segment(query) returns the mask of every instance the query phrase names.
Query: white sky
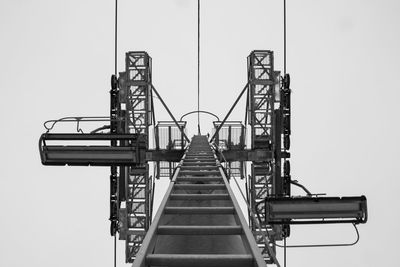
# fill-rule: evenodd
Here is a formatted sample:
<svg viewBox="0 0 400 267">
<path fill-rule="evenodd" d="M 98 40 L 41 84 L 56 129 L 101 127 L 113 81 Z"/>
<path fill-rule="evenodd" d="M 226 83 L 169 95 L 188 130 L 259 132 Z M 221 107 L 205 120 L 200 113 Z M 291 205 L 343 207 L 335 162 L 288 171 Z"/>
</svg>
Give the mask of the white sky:
<svg viewBox="0 0 400 267">
<path fill-rule="evenodd" d="M 109 102 L 109 78 L 113 70 L 113 15 L 114 1 L 2 0 L 0 4 L 0 70 L 2 141 L 0 192 L 0 266 L 112 266 L 112 241 L 108 228 L 109 168 L 65 167 L 44 167 L 39 162 L 38 139 L 43 130 L 42 121 L 72 115 L 107 115 Z M 288 70 L 291 74 L 293 94 L 292 101 L 292 175 L 314 192 L 325 192 L 333 196 L 366 194 L 369 202 L 369 222 L 359 227 L 361 239 L 357 246 L 344 248 L 302 249 L 288 251 L 288 266 L 396 266 L 398 234 L 396 230 L 400 217 L 397 212 L 399 131 L 398 118 L 400 43 L 400 2 L 395 0 L 371 1 L 352 0 L 320 1 L 312 0 L 288 1 Z M 270 49 L 275 51 L 276 69 L 282 69 L 282 1 L 239 0 L 202 0 L 201 107 L 223 117 L 246 82 L 246 57 L 253 49 Z M 177 117 L 196 108 L 196 0 L 132 1 L 120 0 L 119 55 L 119 70 L 123 69 L 124 52 L 130 50 L 145 50 L 153 57 L 153 82 Z M 354 237 L 350 226 L 334 226 L 314 227 L 301 226 L 294 228 L 288 243 L 352 241 Z M 124 247 L 119 242 L 118 266 L 124 266 Z M 241 121 L 245 112 L 242 105 L 232 118 Z M 157 105 L 157 119 L 169 119 Z M 211 129 L 204 116 L 203 130 Z"/>
</svg>

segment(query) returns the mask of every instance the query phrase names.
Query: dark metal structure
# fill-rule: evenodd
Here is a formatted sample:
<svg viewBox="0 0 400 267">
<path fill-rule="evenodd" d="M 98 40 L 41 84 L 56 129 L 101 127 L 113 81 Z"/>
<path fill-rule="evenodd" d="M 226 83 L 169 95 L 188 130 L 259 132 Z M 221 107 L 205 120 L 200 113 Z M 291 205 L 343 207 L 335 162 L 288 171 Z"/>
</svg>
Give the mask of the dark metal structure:
<svg viewBox="0 0 400 267">
<path fill-rule="evenodd" d="M 157 178 L 164 177 L 171 177 L 178 163 L 176 159 L 182 157 L 187 143 L 184 137 L 184 132 L 179 129 L 178 126 L 182 129 L 186 128 L 186 121 L 179 121 L 177 126 L 174 122 L 166 121 L 159 121 L 155 128 L 155 136 L 156 150 L 168 151 L 169 152 L 176 151 L 176 155 L 171 159 L 164 157 L 156 161 L 156 168 Z"/>
<path fill-rule="evenodd" d="M 154 161 L 159 170 L 161 161 L 173 164 L 181 159 L 186 144 L 184 130 L 186 123 L 181 123 L 174 126 L 170 123 L 167 127 L 169 135 L 161 133 L 165 128 L 166 122 L 161 122 L 155 127 L 151 128 L 155 119 L 152 93 L 151 72 L 151 57 L 145 52 L 127 52 L 125 59 L 125 71 L 120 73 L 118 78 L 113 75 L 111 80 L 109 125 L 103 126 L 89 133 L 46 133 L 41 136 L 39 146 L 42 163 L 46 165 L 75 165 L 110 166 L 110 207 L 111 235 L 115 235 L 118 231 L 120 240 L 125 240 L 126 246 L 126 262 L 133 262 L 149 227 L 151 223 L 155 178 L 150 172 L 149 162 Z M 149 146 L 156 136 L 156 148 Z M 165 140 L 159 137 L 167 136 L 169 144 L 163 144 Z M 78 118 L 77 123 L 84 119 Z M 160 171 L 155 173 L 160 176 Z"/>
<path fill-rule="evenodd" d="M 248 192 L 249 202 L 254 212 L 264 219 L 264 210 L 261 205 L 256 204 L 269 196 L 278 196 L 289 195 L 287 182 L 282 179 L 281 171 L 282 159 L 281 141 L 282 127 L 282 114 L 280 97 L 281 83 L 280 72 L 274 70 L 274 56 L 272 51 L 253 51 L 248 57 L 247 61 L 248 75 L 248 117 L 251 135 L 251 149 L 258 150 L 265 150 L 270 151 L 271 157 L 266 160 L 253 160 L 251 166 L 251 174 L 248 181 Z M 262 231 L 269 231 L 271 238 L 271 246 L 274 247 L 275 240 L 282 240 L 285 234 L 283 231 L 283 225 L 269 225 L 265 221 L 261 221 Z M 261 235 L 252 221 L 251 225 L 255 237 L 263 251 L 263 255 L 268 262 L 269 256 L 266 249 L 267 244 L 264 243 Z"/>
<path fill-rule="evenodd" d="M 138 267 L 147 266 L 224 266 L 228 267 L 259 266 L 266 266 L 264 261 L 242 214 L 239 206 L 230 188 L 224 171 L 217 161 L 213 151 L 205 136 L 193 136 L 192 141 L 176 170 L 155 218 L 133 265 Z"/>
<path fill-rule="evenodd" d="M 247 59 L 248 83 L 241 93 L 223 121 L 214 124 L 214 134 L 210 140 L 221 149 L 217 155 L 229 172 L 246 179 L 246 195 L 249 208 L 249 225 L 266 262 L 273 263 L 276 242 L 284 239 L 290 235 L 290 224 L 340 223 L 365 223 L 367 219 L 366 197 L 325 198 L 313 195 L 304 187 L 291 179 L 290 166 L 290 143 L 291 127 L 290 123 L 291 109 L 291 99 L 290 78 L 288 74 L 283 77 L 274 68 L 274 56 L 272 51 L 266 50 L 258 50 L 250 53 Z M 239 122 L 230 123 L 227 119 L 245 91 L 247 93 L 246 112 L 246 117 L 244 126 Z M 291 192 L 291 185 L 299 186 L 307 192 L 307 197 L 292 197 Z M 250 167 L 250 174 L 246 175 L 246 164 Z M 235 165 L 242 166 L 239 171 L 235 171 Z M 236 135 L 233 124 L 238 129 Z M 245 133 L 249 131 L 249 137 Z"/>
<path fill-rule="evenodd" d="M 119 234 L 119 239 L 125 241 L 126 261 L 138 266 L 262 266 L 269 264 L 280 266 L 276 256 L 276 242 L 290 236 L 290 224 L 341 223 L 365 223 L 367 219 L 366 197 L 320 197 L 312 194 L 296 181 L 291 179 L 289 158 L 291 128 L 290 75 L 282 76 L 274 69 L 273 51 L 252 51 L 248 58 L 248 82 L 224 119 L 214 122 L 213 136 L 208 140 L 206 136 L 198 135 L 189 140 L 185 132 L 186 122 L 176 120 L 152 83 L 151 57 L 145 52 L 126 52 L 125 70 L 111 78 L 110 117 L 66 118 L 48 122 L 53 123 L 39 139 L 40 154 L 43 165 L 65 165 L 110 166 L 110 207 L 111 235 Z M 239 177 L 245 180 L 248 211 L 249 226 L 246 222 L 229 183 Z M 153 205 L 155 180 L 164 177 L 169 177 L 171 181 L 157 214 L 153 217 Z M 227 120 L 242 95 L 247 95 L 245 122 Z M 172 121 L 155 121 L 153 93 L 157 96 L 171 117 Z M 50 133 L 56 123 L 77 122 L 77 133 Z M 79 124 L 88 121 L 94 122 L 105 121 L 109 124 L 97 128 L 89 133 L 84 133 Z M 306 196 L 294 197 L 291 193 L 291 185 L 299 186 L 307 192 Z M 205 111 L 201 111 L 217 118 L 215 114 Z M 200 111 L 186 113 L 183 117 Z"/>
</svg>

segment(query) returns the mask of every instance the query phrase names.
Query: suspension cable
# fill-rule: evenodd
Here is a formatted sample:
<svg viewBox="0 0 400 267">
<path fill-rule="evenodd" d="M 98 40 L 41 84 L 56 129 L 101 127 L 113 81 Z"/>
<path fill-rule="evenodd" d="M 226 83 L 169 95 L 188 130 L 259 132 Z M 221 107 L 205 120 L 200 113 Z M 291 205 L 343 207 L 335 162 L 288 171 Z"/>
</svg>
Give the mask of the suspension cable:
<svg viewBox="0 0 400 267">
<path fill-rule="evenodd" d="M 284 0 L 284 5 L 283 9 L 284 13 L 284 75 L 286 75 L 286 0 Z M 284 267 L 286 267 L 287 254 L 286 251 L 287 247 L 286 240 L 286 235 L 284 238 L 283 250 L 284 248 Z M 306 190 L 305 187 L 301 187 L 305 190 Z"/>
<path fill-rule="evenodd" d="M 118 21 L 118 0 L 115 0 L 115 9 L 114 36 L 114 73 L 117 78 L 117 45 L 118 37 L 117 33 Z M 114 267 L 116 267 L 117 257 L 117 251 L 116 253 L 117 248 L 117 244 L 116 233 L 114 233 Z"/>
<path fill-rule="evenodd" d="M 286 0 L 284 0 L 284 5 L 283 9 L 284 13 L 284 76 L 286 73 Z"/>
<path fill-rule="evenodd" d="M 284 267 L 286 267 L 286 262 L 287 258 L 286 249 L 287 245 L 286 247 L 286 235 L 284 238 L 284 243 L 283 248 L 284 246 L 284 252 L 283 250 L 284 258 L 283 256 L 284 260 Z"/>
<path fill-rule="evenodd" d="M 114 236 L 114 267 L 116 267 L 116 254 L 117 244 L 116 233 Z"/>
<path fill-rule="evenodd" d="M 198 0 L 197 3 L 197 49 L 197 95 L 197 108 L 198 114 L 197 112 L 198 128 L 198 133 L 200 136 L 201 131 L 200 130 L 200 112 L 199 114 L 200 108 L 200 0 Z"/>
<path fill-rule="evenodd" d="M 115 62 L 114 70 L 114 74 L 117 75 L 117 29 L 118 23 L 117 25 L 118 11 L 118 0 L 115 0 L 115 17 L 114 40 L 114 58 Z"/>
</svg>

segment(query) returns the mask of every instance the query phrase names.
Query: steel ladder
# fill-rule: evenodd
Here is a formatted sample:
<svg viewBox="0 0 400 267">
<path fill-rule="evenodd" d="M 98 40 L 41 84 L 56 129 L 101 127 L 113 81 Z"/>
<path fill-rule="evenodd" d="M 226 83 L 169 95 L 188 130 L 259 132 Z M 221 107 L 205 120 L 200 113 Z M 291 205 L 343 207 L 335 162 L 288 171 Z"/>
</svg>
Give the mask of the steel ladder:
<svg viewBox="0 0 400 267">
<path fill-rule="evenodd" d="M 266 266 L 263 258 L 230 187 L 224 172 L 209 144 L 206 136 L 196 135 L 192 140 L 173 176 L 170 185 L 133 264 L 138 267 L 151 266 L 230 267 Z"/>
</svg>

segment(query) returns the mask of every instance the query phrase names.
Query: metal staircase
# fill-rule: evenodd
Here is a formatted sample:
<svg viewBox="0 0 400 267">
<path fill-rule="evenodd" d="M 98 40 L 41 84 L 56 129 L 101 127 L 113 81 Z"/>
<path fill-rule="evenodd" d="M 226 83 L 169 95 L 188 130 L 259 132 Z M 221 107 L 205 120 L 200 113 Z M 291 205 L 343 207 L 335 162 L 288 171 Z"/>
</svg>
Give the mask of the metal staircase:
<svg viewBox="0 0 400 267">
<path fill-rule="evenodd" d="M 235 198 L 231 190 L 223 170 L 208 142 L 207 137 L 198 135 L 193 137 L 192 141 L 181 161 L 172 178 L 171 183 L 133 264 L 133 266 L 217 266 L 237 267 L 252 266 L 266 266 L 265 262 Z"/>
</svg>

